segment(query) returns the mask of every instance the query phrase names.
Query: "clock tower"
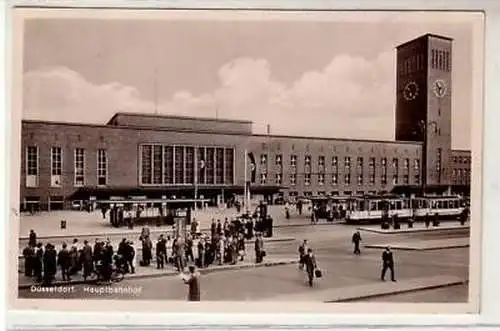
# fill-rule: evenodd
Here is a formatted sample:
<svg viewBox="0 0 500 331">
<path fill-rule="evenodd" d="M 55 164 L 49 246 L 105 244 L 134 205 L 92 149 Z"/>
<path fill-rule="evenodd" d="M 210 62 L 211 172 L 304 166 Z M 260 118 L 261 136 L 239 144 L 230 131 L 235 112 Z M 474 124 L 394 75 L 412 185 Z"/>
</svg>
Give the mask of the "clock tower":
<svg viewBox="0 0 500 331">
<path fill-rule="evenodd" d="M 428 185 L 449 185 L 451 181 L 451 170 L 449 161 L 451 152 L 451 99 L 452 39 L 445 37 L 431 34 L 427 34 L 418 38 L 403 44 L 397 47 L 396 111 L 396 140 L 422 142 L 421 169 L 421 184 Z"/>
</svg>

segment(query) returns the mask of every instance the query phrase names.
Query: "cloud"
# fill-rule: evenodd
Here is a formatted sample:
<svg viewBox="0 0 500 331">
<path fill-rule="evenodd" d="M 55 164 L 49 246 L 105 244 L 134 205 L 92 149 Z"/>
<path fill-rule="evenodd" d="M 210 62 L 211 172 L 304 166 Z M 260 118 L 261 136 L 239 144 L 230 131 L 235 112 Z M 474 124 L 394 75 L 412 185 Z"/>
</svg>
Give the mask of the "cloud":
<svg viewBox="0 0 500 331">
<path fill-rule="evenodd" d="M 189 91 L 182 90 L 160 101 L 157 107 L 159 113 L 195 116 L 212 116 L 217 108 L 220 117 L 253 120 L 256 132 L 262 132 L 269 123 L 273 134 L 280 134 L 379 139 L 394 139 L 394 53 L 382 53 L 370 60 L 345 54 L 337 56 L 323 68 L 305 73 L 290 84 L 283 83 L 273 77 L 271 65 L 266 59 L 238 58 L 222 66 L 218 72 L 219 85 L 215 89 L 204 94 L 194 95 Z M 152 113 L 155 108 L 153 102 L 142 97 L 138 89 L 115 82 L 102 85 L 93 84 L 80 74 L 66 67 L 50 67 L 26 73 L 24 79 L 24 118 L 86 122 L 106 122 L 116 111 L 145 112 Z"/>
</svg>

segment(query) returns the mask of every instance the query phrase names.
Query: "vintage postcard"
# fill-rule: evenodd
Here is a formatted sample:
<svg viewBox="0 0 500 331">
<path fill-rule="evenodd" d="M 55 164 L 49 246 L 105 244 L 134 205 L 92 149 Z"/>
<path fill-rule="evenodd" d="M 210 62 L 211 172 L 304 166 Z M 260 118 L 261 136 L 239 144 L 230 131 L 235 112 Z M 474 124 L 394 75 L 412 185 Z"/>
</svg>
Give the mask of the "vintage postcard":
<svg viewBox="0 0 500 331">
<path fill-rule="evenodd" d="M 480 267 L 483 47 L 484 15 L 472 12 L 396 12 L 181 10 L 40 9 L 16 8 L 13 13 L 12 56 L 11 223 L 9 283 L 11 307 L 27 309 L 151 311 L 298 312 L 415 313 L 478 312 Z"/>
</svg>

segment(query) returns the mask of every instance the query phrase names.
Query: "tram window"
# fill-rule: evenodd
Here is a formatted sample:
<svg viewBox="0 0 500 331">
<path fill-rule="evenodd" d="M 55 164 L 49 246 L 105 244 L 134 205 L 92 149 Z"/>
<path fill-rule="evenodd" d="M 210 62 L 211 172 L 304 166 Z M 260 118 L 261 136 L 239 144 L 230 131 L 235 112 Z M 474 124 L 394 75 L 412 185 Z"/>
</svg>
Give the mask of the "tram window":
<svg viewBox="0 0 500 331">
<path fill-rule="evenodd" d="M 377 210 L 377 203 L 376 201 L 372 201 L 370 204 L 370 210 Z"/>
<path fill-rule="evenodd" d="M 459 208 L 459 202 L 460 201 L 456 200 L 454 202 L 454 208 Z"/>
<path fill-rule="evenodd" d="M 401 206 L 402 208 L 401 203 L 402 205 L 401 201 L 396 201 L 395 204 L 395 209 L 399 210 L 402 209 Z"/>
<path fill-rule="evenodd" d="M 441 209 L 442 207 L 441 201 L 436 201 L 436 209 Z"/>
<path fill-rule="evenodd" d="M 359 204 L 359 210 L 361 211 L 365 210 L 365 205 L 364 201 L 360 201 Z"/>
</svg>

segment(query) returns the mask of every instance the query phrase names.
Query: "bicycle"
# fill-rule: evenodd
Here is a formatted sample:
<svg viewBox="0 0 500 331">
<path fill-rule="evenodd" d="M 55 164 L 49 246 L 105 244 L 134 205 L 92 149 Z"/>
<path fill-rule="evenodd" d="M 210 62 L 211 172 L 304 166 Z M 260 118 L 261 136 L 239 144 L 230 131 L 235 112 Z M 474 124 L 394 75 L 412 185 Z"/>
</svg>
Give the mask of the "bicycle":
<svg viewBox="0 0 500 331">
<path fill-rule="evenodd" d="M 111 267 L 110 279 L 108 280 L 112 283 L 117 283 L 121 282 L 124 278 L 125 272 L 122 267 L 117 267 L 113 265 Z M 95 281 L 96 283 L 100 283 L 105 281 L 105 279 L 102 268 L 104 267 L 101 262 L 97 264 L 93 274 L 95 277 Z"/>
</svg>

